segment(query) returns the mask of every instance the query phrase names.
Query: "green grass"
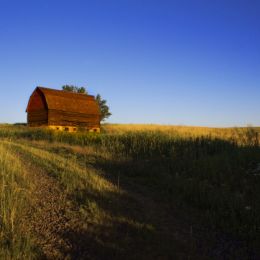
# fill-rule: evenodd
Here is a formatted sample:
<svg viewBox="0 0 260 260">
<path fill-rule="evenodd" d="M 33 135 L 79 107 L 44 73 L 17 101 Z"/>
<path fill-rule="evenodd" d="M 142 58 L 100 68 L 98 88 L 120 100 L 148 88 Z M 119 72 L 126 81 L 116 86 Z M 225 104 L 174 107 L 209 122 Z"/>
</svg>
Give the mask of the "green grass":
<svg viewBox="0 0 260 260">
<path fill-rule="evenodd" d="M 127 257 L 134 249 L 134 255 L 139 258 L 174 257 L 182 256 L 189 257 L 195 254 L 211 257 L 250 258 L 258 256 L 258 249 L 260 242 L 260 176 L 255 171 L 260 163 L 259 128 L 216 129 L 174 128 L 161 129 L 147 128 L 133 131 L 131 127 L 117 132 L 116 126 L 104 128 L 104 134 L 92 134 L 80 133 L 72 134 L 49 131 L 41 129 L 29 129 L 23 126 L 0 126 L 0 136 L 2 143 L 1 150 L 4 155 L 6 149 L 13 152 L 2 158 L 1 163 L 4 167 L 2 173 L 11 172 L 13 177 L 9 181 L 16 184 L 9 190 L 1 189 L 2 199 L 11 193 L 14 198 L 8 198 L 9 210 L 14 210 L 16 214 L 4 213 L 8 215 L 5 226 L 10 229 L 3 228 L 1 232 L 5 236 L 15 234 L 19 237 L 19 228 L 12 231 L 12 225 L 23 214 L 21 210 L 27 198 L 22 191 L 17 196 L 15 186 L 24 187 L 31 185 L 18 161 L 14 163 L 13 153 L 18 153 L 25 159 L 54 177 L 63 188 L 68 197 L 80 209 L 78 215 L 93 227 L 90 235 L 104 252 L 95 253 L 102 258 L 103 253 L 120 258 Z M 172 234 L 179 228 L 189 234 L 184 238 L 177 238 Z M 17 242 L 18 247 L 28 253 L 33 251 L 30 246 Z M 14 254 L 15 250 L 12 246 L 6 247 L 2 246 L 4 254 Z M 1 199 L 1 213 L 7 207 Z"/>
</svg>

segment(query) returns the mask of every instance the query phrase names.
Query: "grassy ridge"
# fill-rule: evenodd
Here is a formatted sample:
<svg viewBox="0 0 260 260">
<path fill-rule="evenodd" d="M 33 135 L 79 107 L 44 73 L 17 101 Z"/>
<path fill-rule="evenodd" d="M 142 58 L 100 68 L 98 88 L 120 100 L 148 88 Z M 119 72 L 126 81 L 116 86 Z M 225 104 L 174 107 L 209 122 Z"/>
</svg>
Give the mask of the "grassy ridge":
<svg viewBox="0 0 260 260">
<path fill-rule="evenodd" d="M 170 235 L 175 228 L 172 215 L 177 216 L 195 231 L 193 247 L 188 246 L 187 255 L 192 255 L 193 250 L 200 244 L 203 249 L 200 253 L 217 257 L 252 258 L 258 254 L 257 249 L 260 243 L 259 231 L 260 223 L 260 177 L 257 169 L 260 163 L 259 128 L 216 129 L 175 127 L 137 127 L 105 126 L 104 133 L 100 135 L 80 133 L 72 134 L 20 127 L 1 126 L 0 135 L 13 150 L 22 154 L 30 161 L 56 178 L 73 201 L 77 203 L 91 223 L 98 222 L 101 228 L 93 231 L 95 236 L 104 244 L 111 245 L 109 252 L 113 255 L 116 251 L 120 258 L 135 248 L 137 256 L 141 258 L 145 254 L 152 256 L 158 255 L 172 257 L 172 244 L 178 243 Z M 125 239 L 118 241 L 117 237 L 121 232 L 119 227 L 125 227 L 129 236 Z M 149 201 L 142 212 L 137 210 L 145 200 Z M 102 236 L 102 227 L 107 233 L 108 237 Z M 202 241 L 204 237 L 208 237 L 208 242 Z M 110 229 L 104 224 L 109 222 Z M 137 247 L 137 241 L 141 246 Z M 165 241 L 163 246 L 161 240 Z"/>
<path fill-rule="evenodd" d="M 5 138 L 23 138 L 31 140 L 37 140 L 56 141 L 82 145 L 92 144 L 97 143 L 99 146 L 102 142 L 116 140 L 121 137 L 126 135 L 153 134 L 154 137 L 158 136 L 160 138 L 163 136 L 176 139 L 192 139 L 204 137 L 211 139 L 216 139 L 230 141 L 242 145 L 253 145 L 259 141 L 260 127 L 232 128 L 215 128 L 174 126 L 142 125 L 103 125 L 102 130 L 103 134 L 99 135 L 95 134 L 87 134 L 83 132 L 79 132 L 73 135 L 65 132 L 57 132 L 50 130 L 39 128 L 28 128 L 24 126 L 0 125 L 0 137 Z"/>
</svg>

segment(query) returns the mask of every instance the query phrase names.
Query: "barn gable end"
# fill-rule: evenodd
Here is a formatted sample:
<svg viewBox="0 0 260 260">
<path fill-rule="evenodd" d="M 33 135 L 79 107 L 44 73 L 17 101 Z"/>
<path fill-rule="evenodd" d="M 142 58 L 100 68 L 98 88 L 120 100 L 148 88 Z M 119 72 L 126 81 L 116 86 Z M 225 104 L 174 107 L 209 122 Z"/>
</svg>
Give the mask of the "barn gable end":
<svg viewBox="0 0 260 260">
<path fill-rule="evenodd" d="M 36 88 L 36 89 L 32 94 L 29 101 L 26 111 L 27 112 L 36 111 L 42 109 L 42 110 L 46 110 L 47 108 L 47 106 L 45 98 L 43 94 Z"/>
<path fill-rule="evenodd" d="M 29 100 L 28 105 L 26 110 L 27 114 L 27 119 L 29 126 L 36 126 L 47 125 L 48 123 L 48 110 L 46 101 L 44 96 L 36 87 L 36 89 L 32 94 Z"/>
</svg>

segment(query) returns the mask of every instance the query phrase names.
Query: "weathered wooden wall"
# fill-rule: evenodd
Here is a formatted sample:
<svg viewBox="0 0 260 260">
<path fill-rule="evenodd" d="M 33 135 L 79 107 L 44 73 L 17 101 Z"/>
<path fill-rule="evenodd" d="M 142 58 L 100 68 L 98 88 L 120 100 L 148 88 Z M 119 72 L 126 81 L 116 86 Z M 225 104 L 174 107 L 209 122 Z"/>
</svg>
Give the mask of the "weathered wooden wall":
<svg viewBox="0 0 260 260">
<path fill-rule="evenodd" d="M 37 126 L 48 125 L 48 111 L 43 109 L 41 110 L 40 110 L 28 112 L 27 117 L 27 121 L 29 126 Z"/>
<path fill-rule="evenodd" d="M 100 126 L 100 122 L 99 115 L 82 114 L 80 113 L 71 112 L 67 111 L 49 110 L 48 117 L 48 123 L 49 125 L 78 126 L 92 128 L 99 128 Z"/>
</svg>

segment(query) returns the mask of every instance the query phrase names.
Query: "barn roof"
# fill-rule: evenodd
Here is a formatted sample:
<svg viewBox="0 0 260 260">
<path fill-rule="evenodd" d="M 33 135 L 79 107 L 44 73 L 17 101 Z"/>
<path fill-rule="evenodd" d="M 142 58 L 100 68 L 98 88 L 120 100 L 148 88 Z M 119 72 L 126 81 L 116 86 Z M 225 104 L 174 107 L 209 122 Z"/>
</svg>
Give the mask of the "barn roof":
<svg viewBox="0 0 260 260">
<path fill-rule="evenodd" d="M 47 106 L 48 110 L 53 110 L 68 111 L 70 112 L 88 114 L 100 114 L 100 112 L 99 107 L 94 97 L 94 96 L 79 93 L 75 93 L 62 90 L 56 90 L 42 87 L 38 87 L 34 90 L 39 92 L 44 96 Z M 28 111 L 28 108 L 29 104 L 28 104 L 27 109 Z"/>
</svg>

